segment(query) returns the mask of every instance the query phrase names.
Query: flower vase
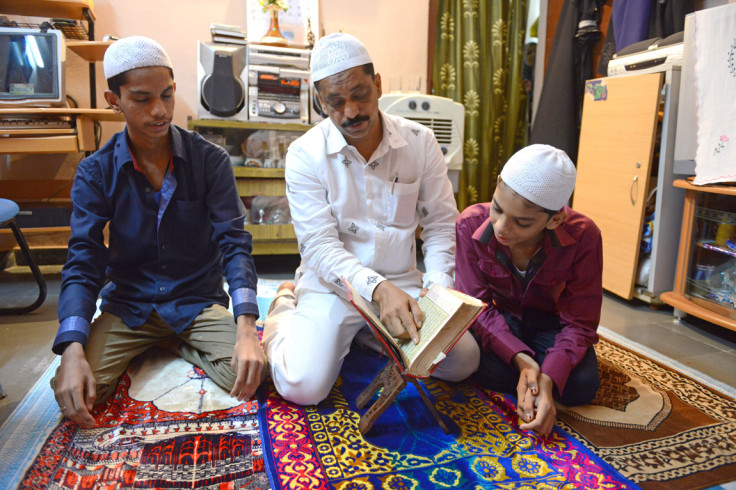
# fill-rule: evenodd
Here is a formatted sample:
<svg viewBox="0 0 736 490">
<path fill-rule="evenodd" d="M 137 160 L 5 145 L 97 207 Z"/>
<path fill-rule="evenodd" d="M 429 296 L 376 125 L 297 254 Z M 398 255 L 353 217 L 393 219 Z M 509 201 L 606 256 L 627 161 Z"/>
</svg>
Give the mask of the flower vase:
<svg viewBox="0 0 736 490">
<path fill-rule="evenodd" d="M 269 28 L 265 35 L 259 40 L 259 44 L 288 47 L 289 43 L 288 42 L 279 29 L 279 13 L 280 9 L 276 5 L 267 6 L 270 14 L 270 23 Z"/>
</svg>

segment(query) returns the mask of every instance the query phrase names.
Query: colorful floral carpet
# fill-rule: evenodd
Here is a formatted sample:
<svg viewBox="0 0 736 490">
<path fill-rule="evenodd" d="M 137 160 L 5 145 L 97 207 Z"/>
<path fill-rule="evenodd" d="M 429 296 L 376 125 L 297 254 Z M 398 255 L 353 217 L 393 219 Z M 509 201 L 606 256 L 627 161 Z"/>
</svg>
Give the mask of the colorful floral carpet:
<svg viewBox="0 0 736 490">
<path fill-rule="evenodd" d="M 518 429 L 514 401 L 510 397 L 479 389 L 471 382 L 452 384 L 430 379 L 422 384 L 450 429 L 450 434 L 445 434 L 422 403 L 417 391 L 410 385 L 402 391 L 394 404 L 381 415 L 365 437 L 360 434 L 358 427 L 361 412 L 355 408 L 355 398 L 385 364 L 385 359 L 355 347 L 346 359 L 341 376 L 328 398 L 317 406 L 301 408 L 283 401 L 269 382 L 261 404 L 260 421 L 265 432 L 262 438 L 267 467 L 274 489 L 395 489 L 460 488 L 633 488 L 633 484 L 579 442 L 559 429 L 545 439 Z"/>
<path fill-rule="evenodd" d="M 696 381 L 603 339 L 597 347 L 603 386 L 593 404 L 577 409 L 560 408 L 560 418 L 553 434 L 545 438 L 519 430 L 514 401 L 511 397 L 480 389 L 471 382 L 451 384 L 430 379 L 423 385 L 452 432 L 448 435 L 440 429 L 412 386 L 407 387 L 364 437 L 357 430 L 361 411 L 355 408 L 355 398 L 387 361 L 355 348 L 346 360 L 341 376 L 328 398 L 317 406 L 301 408 L 283 401 L 268 383 L 261 401 L 260 418 L 266 467 L 274 489 L 310 488 L 365 489 L 487 488 L 524 489 L 706 488 L 736 479 L 736 403 Z"/>
</svg>

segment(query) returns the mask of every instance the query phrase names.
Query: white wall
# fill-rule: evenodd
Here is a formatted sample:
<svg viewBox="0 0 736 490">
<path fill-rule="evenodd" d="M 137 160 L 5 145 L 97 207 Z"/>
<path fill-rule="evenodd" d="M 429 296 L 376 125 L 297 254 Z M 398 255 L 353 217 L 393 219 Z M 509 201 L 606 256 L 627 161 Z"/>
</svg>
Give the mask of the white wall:
<svg viewBox="0 0 736 490">
<path fill-rule="evenodd" d="M 97 19 L 95 26 L 97 40 L 108 34 L 116 36 L 144 35 L 154 38 L 163 45 L 172 60 L 177 86 L 177 103 L 174 123 L 186 128 L 187 116 L 196 117 L 197 107 L 196 52 L 197 40 L 210 40 L 209 26 L 211 22 L 246 26 L 246 4 L 245 0 L 110 0 L 95 0 L 94 9 Z M 422 76 L 422 91 L 426 85 L 429 0 L 320 0 L 320 15 L 323 32 L 327 34 L 340 31 L 347 32 L 361 39 L 371 54 L 377 70 L 387 84 L 390 76 L 408 76 L 417 75 Z M 89 105 L 87 64 L 70 52 L 67 65 L 68 93 L 78 99 L 81 105 Z M 102 94 L 106 86 L 101 63 L 97 63 L 98 107 L 106 107 Z M 105 140 L 114 132 L 122 129 L 122 124 L 105 122 L 103 136 Z"/>
</svg>

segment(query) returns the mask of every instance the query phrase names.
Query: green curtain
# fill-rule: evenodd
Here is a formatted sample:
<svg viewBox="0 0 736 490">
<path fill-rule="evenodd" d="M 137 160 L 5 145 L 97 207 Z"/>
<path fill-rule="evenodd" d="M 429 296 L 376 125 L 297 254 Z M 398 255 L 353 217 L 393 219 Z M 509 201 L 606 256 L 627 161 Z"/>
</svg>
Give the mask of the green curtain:
<svg viewBox="0 0 736 490">
<path fill-rule="evenodd" d="M 522 71 L 527 11 L 527 0 L 438 0 L 438 25 L 433 65 L 432 84 L 434 94 L 450 98 L 465 105 L 464 164 L 460 175 L 457 199 L 459 210 L 477 202 L 490 201 L 495 188 L 496 178 L 507 159 L 527 142 L 527 96 L 522 84 Z"/>
</svg>

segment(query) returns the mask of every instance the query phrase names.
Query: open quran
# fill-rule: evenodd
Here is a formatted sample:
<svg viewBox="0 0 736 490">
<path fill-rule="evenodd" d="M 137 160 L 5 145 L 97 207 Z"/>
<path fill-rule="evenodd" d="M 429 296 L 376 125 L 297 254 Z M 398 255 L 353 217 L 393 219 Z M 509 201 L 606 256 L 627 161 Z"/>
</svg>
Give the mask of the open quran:
<svg viewBox="0 0 736 490">
<path fill-rule="evenodd" d="M 419 307 L 424 313 L 425 319 L 418 331 L 420 341 L 415 345 L 412 340 L 394 338 L 364 298 L 359 295 L 348 281 L 343 279 L 348 291 L 350 301 L 366 320 L 379 340 L 398 367 L 400 374 L 421 378 L 427 378 L 435 368 L 479 315 L 486 307 L 485 303 L 466 294 L 435 284 L 430 287 L 425 295 L 418 300 Z"/>
</svg>

